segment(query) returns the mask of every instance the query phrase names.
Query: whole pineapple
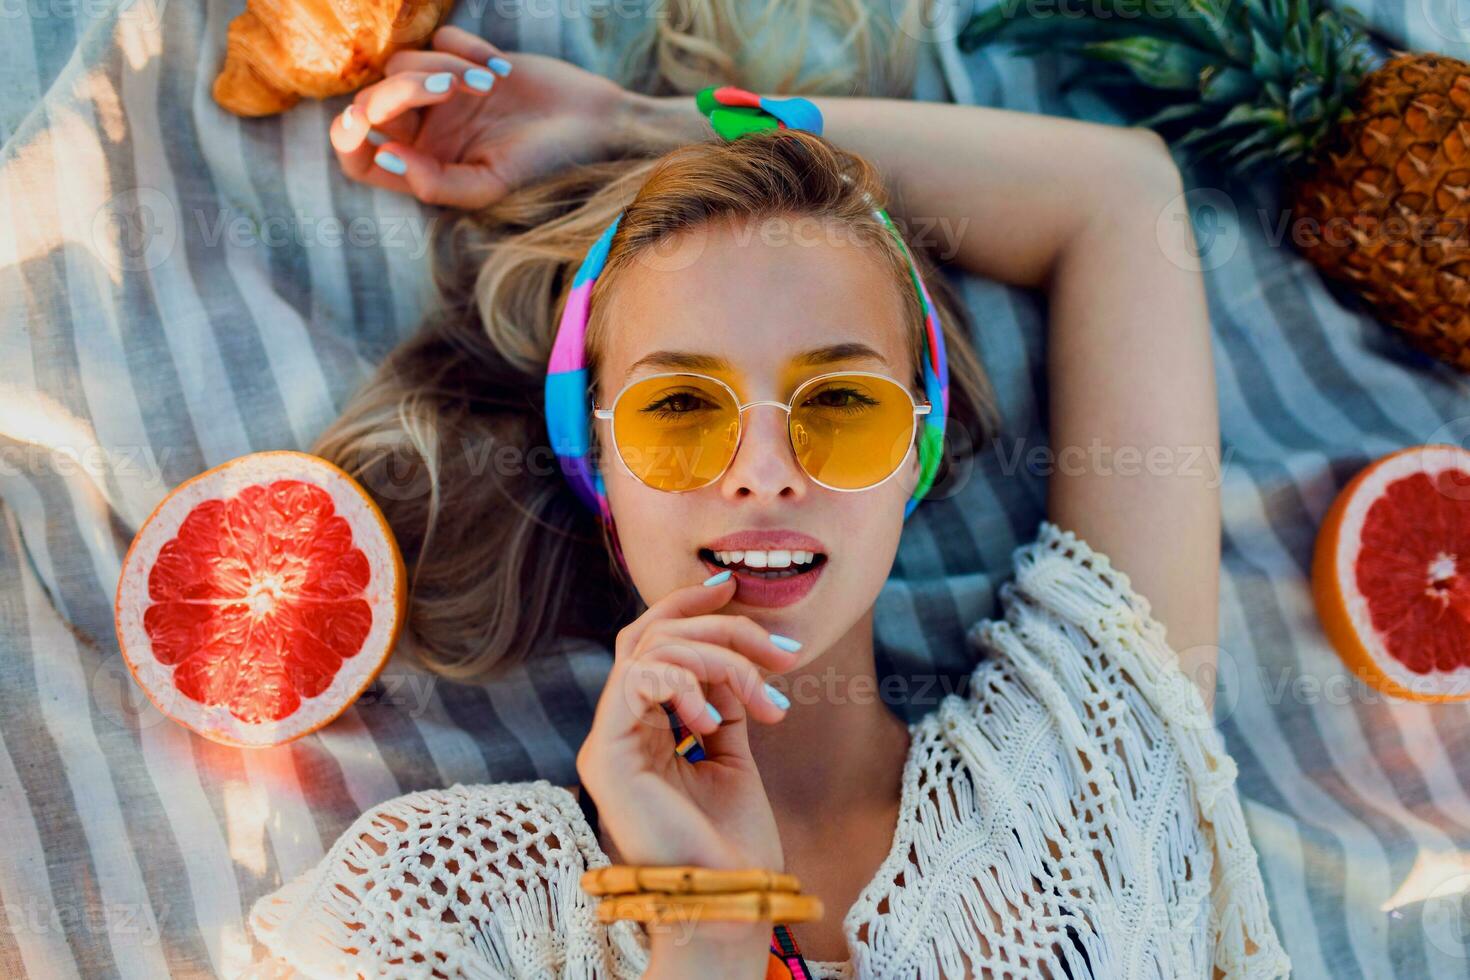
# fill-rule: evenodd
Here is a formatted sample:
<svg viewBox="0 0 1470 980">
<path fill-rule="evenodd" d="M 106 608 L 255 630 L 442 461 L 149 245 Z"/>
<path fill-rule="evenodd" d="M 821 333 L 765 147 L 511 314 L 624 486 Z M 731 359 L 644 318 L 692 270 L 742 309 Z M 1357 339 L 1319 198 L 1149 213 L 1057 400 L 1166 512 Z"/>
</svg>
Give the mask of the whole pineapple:
<svg viewBox="0 0 1470 980">
<path fill-rule="evenodd" d="M 1152 104 L 1141 124 L 1158 129 L 1193 159 L 1216 161 L 1242 177 L 1272 166 L 1283 176 L 1294 245 L 1326 275 L 1351 285 L 1383 321 L 1401 329 L 1416 347 L 1470 372 L 1470 64 L 1436 54 L 1396 52 L 1380 66 L 1367 41 L 1366 27 L 1353 9 L 1326 10 L 1318 0 L 1128 0 L 1094 0 L 1083 15 L 1067 3 L 1054 10 L 1038 0 L 1004 0 L 969 21 L 958 43 L 967 51 L 992 38 L 1021 42 L 1024 53 L 1061 49 L 1096 61 L 1102 70 L 1087 77 L 1089 84 L 1127 89 Z"/>
</svg>

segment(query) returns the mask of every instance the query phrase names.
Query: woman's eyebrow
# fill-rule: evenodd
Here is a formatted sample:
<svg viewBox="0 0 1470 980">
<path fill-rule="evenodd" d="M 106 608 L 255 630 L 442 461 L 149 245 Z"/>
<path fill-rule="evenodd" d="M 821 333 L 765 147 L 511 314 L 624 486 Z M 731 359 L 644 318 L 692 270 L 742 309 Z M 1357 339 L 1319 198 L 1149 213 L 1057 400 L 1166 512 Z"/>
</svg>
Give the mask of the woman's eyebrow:
<svg viewBox="0 0 1470 980">
<path fill-rule="evenodd" d="M 627 372 L 629 377 L 639 369 L 652 367 L 678 370 L 731 371 L 731 363 L 723 357 L 682 351 L 660 350 L 644 356 L 634 363 Z M 862 342 L 844 342 L 811 349 L 794 355 L 789 361 L 795 366 L 816 366 L 848 360 L 873 359 L 887 366 L 887 360 L 879 351 Z"/>
<path fill-rule="evenodd" d="M 837 344 L 816 348 L 800 353 L 791 359 L 793 364 L 800 366 L 817 366 L 840 361 L 867 359 L 873 359 L 887 365 L 887 360 L 879 351 L 863 343 L 857 342 L 845 342 Z"/>
</svg>

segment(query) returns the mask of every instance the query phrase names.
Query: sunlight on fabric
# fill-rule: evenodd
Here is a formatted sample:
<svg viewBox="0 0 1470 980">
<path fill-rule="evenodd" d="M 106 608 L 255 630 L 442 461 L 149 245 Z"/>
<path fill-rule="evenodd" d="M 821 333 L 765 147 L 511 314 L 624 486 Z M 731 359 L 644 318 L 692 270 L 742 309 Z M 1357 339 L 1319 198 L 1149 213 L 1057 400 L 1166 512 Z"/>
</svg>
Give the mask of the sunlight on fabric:
<svg viewBox="0 0 1470 980">
<path fill-rule="evenodd" d="M 162 48 L 162 40 L 160 31 L 161 5 L 154 0 L 140 0 L 134 3 L 124 3 L 117 20 L 117 40 L 119 49 L 127 60 L 130 68 L 136 71 L 141 70 L 149 60 L 160 55 Z"/>
<path fill-rule="evenodd" d="M 110 187 L 111 166 L 103 142 L 123 143 L 130 135 L 121 96 L 103 64 L 78 77 L 74 101 L 56 100 L 47 106 L 47 128 L 44 136 L 21 145 L 5 168 L 4 178 L 12 187 L 17 261 L 42 260 L 56 252 L 74 250 L 98 259 L 86 272 L 107 278 L 113 289 L 121 288 L 123 273 L 151 270 L 172 256 L 178 235 L 173 205 L 150 187 Z M 163 50 L 159 20 L 153 2 L 139 2 L 118 17 L 115 33 L 118 47 L 132 72 L 139 71 Z M 46 187 L 44 196 L 32 198 Z M 47 212 L 54 202 L 55 214 Z"/>
<path fill-rule="evenodd" d="M 75 269 L 106 277 L 110 289 L 119 289 L 124 271 L 157 265 L 159 250 L 144 248 L 158 235 L 157 228 L 174 229 L 151 217 L 157 203 L 133 189 L 108 197 L 108 165 L 92 123 L 70 106 L 59 106 L 48 113 L 49 133 L 21 147 L 7 166 L 4 179 L 12 185 L 11 198 L 15 213 L 15 252 L 18 263 L 41 262 L 54 253 L 91 255 L 99 261 Z M 66 164 L 58 168 L 57 158 L 64 153 Z M 167 251 L 172 251 L 173 240 L 167 241 Z"/>
<path fill-rule="evenodd" d="M 242 925 L 229 925 L 220 928 L 218 944 L 223 960 L 223 976 L 239 979 L 251 965 L 252 953 L 251 943 Z"/>
<path fill-rule="evenodd" d="M 103 474 L 118 471 L 121 457 L 99 444 L 90 425 L 70 412 L 66 407 L 42 392 L 0 383 L 0 437 L 14 441 L 23 447 L 47 454 L 50 466 L 61 476 L 82 473 L 115 511 L 128 514 L 123 502 L 108 497 L 108 482 Z M 20 468 L 22 472 L 32 472 L 33 468 L 28 459 Z"/>
<path fill-rule="evenodd" d="M 243 781 L 232 781 L 224 785 L 224 799 L 230 855 L 236 863 L 258 876 L 264 876 L 268 867 L 265 846 L 265 824 L 269 814 L 269 803 L 266 795 Z"/>
<path fill-rule="evenodd" d="M 32 388 L 22 388 L 12 385 L 0 384 L 0 434 L 23 443 L 35 443 L 59 452 L 65 452 L 78 459 L 86 452 L 101 452 L 89 424 L 73 415 L 61 404 L 49 396 Z"/>
<path fill-rule="evenodd" d="M 1413 903 L 1432 901 L 1459 901 L 1462 895 L 1470 894 L 1470 853 L 1458 851 L 1440 852 L 1427 852 L 1421 850 L 1408 874 L 1395 893 L 1381 907 L 1381 911 L 1388 912 Z"/>
<path fill-rule="evenodd" d="M 123 142 L 128 134 L 126 118 L 116 85 L 103 71 L 95 70 L 88 73 L 83 82 L 93 105 L 97 123 L 110 141 Z"/>
<path fill-rule="evenodd" d="M 223 799 L 229 854 L 236 866 L 260 878 L 268 874 L 268 860 L 266 850 L 266 824 L 271 818 L 271 808 L 268 793 L 244 780 L 231 780 L 223 784 Z M 223 976 L 236 977 L 250 965 L 252 953 L 251 941 L 245 933 L 243 921 L 220 925 L 218 944 L 224 967 Z"/>
<path fill-rule="evenodd" d="M 55 209 L 64 207 L 54 192 L 57 147 L 91 143 L 95 152 L 97 135 L 68 109 L 58 108 L 50 118 L 51 132 L 19 147 L 4 169 L 3 175 L 12 209 L 10 228 L 15 265 L 43 261 L 54 252 L 76 244 L 84 253 L 97 254 L 91 221 L 79 229 L 74 222 L 58 217 Z M 97 198 L 88 209 L 85 202 L 67 201 L 71 214 L 80 206 L 90 215 L 98 213 L 103 200 Z M 111 285 L 120 287 L 119 262 L 109 263 Z M 106 174 L 106 168 L 99 160 L 97 173 Z"/>
</svg>

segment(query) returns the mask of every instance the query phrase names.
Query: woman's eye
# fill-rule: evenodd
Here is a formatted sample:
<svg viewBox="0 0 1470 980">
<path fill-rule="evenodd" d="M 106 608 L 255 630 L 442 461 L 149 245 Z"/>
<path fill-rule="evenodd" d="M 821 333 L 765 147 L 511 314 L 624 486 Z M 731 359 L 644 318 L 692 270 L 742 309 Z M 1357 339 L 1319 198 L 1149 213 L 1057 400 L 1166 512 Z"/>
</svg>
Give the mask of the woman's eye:
<svg viewBox="0 0 1470 980">
<path fill-rule="evenodd" d="M 694 411 L 708 404 L 702 397 L 686 392 L 668 393 L 643 410 L 646 412 L 663 416 L 684 414 Z"/>
<path fill-rule="evenodd" d="M 822 408 L 855 409 L 876 404 L 872 399 L 855 390 L 846 388 L 830 388 L 817 393 L 807 403 Z"/>
</svg>

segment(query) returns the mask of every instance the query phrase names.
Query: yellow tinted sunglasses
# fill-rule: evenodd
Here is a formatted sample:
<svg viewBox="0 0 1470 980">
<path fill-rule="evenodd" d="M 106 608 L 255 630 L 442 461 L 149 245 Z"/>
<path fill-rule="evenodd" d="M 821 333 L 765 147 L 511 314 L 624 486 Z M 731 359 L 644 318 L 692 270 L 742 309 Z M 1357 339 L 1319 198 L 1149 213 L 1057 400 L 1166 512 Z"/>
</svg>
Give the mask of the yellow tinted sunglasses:
<svg viewBox="0 0 1470 980">
<path fill-rule="evenodd" d="M 718 481 L 734 460 L 742 440 L 744 411 L 759 405 L 770 405 L 787 412 L 789 442 L 800 466 L 816 484 L 832 490 L 853 491 L 875 488 L 897 473 L 916 438 L 919 417 L 932 411 L 930 402 L 917 403 L 908 388 L 891 378 L 866 371 L 831 372 L 805 380 L 785 403 L 774 400 L 741 402 L 730 385 L 704 374 L 675 372 L 647 376 L 628 383 L 607 407 L 593 406 L 593 417 L 611 420 L 612 440 L 624 468 L 648 486 L 670 492 L 685 492 Z"/>
</svg>

